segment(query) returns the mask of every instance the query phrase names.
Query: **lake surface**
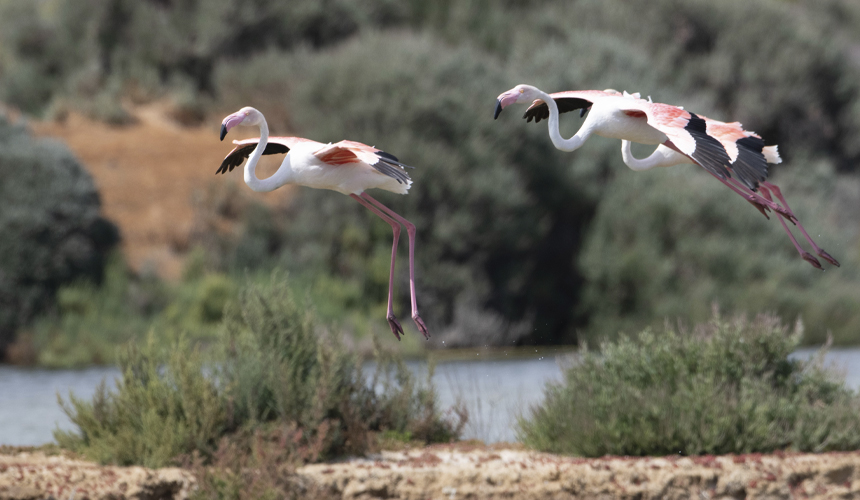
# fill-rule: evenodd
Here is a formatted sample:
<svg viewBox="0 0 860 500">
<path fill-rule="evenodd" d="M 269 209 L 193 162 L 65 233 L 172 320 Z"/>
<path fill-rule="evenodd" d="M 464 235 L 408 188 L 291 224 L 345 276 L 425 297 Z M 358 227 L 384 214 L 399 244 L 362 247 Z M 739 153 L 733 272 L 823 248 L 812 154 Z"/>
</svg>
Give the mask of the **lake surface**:
<svg viewBox="0 0 860 500">
<path fill-rule="evenodd" d="M 568 355 L 554 355 L 545 349 L 533 358 L 505 359 L 504 353 L 489 360 L 473 360 L 441 361 L 436 363 L 433 381 L 438 393 L 441 408 L 449 408 L 458 400 L 465 404 L 470 413 L 470 421 L 465 429 L 464 438 L 476 438 L 487 442 L 516 441 L 515 425 L 517 416 L 541 400 L 546 382 L 561 380 L 560 364 L 570 363 Z M 13 445 L 38 445 L 53 441 L 52 431 L 57 428 L 69 430 L 75 429 L 57 403 L 57 393 L 66 399 L 70 390 L 79 398 L 90 399 L 102 379 L 107 379 L 109 388 L 113 388 L 113 380 L 120 375 L 116 368 L 108 367 L 91 368 L 83 370 L 47 370 L 0 366 L 0 444 Z M 847 384 L 856 390 L 860 387 L 860 348 L 831 350 L 824 361 L 845 375 Z M 426 373 L 426 362 L 409 362 L 410 367 L 423 381 Z M 803 349 L 793 355 L 805 359 L 814 353 L 815 349 Z M 475 352 L 476 358 L 485 357 L 486 351 Z"/>
</svg>

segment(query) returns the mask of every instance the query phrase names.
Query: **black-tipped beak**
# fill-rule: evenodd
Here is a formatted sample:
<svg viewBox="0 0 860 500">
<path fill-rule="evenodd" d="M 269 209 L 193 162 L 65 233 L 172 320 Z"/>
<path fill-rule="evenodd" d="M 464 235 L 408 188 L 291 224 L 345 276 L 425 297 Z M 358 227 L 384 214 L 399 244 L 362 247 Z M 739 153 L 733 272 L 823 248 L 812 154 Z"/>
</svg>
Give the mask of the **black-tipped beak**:
<svg viewBox="0 0 860 500">
<path fill-rule="evenodd" d="M 495 109 L 494 118 L 495 119 L 497 119 L 503 109 L 502 105 L 501 100 L 497 100 L 497 105 Z"/>
<path fill-rule="evenodd" d="M 227 129 L 225 124 L 222 123 L 221 129 L 220 132 L 220 140 L 223 141 L 227 133 Z"/>
</svg>

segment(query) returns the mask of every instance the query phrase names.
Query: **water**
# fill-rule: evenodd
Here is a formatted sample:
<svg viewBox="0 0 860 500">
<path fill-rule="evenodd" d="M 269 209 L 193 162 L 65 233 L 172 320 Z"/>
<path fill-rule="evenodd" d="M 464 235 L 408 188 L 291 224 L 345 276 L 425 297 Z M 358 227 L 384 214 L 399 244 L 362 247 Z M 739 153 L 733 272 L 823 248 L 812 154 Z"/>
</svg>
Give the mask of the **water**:
<svg viewBox="0 0 860 500">
<path fill-rule="evenodd" d="M 433 379 L 442 408 L 449 408 L 458 400 L 465 404 L 470 416 L 470 421 L 464 431 L 464 439 L 476 438 L 487 442 L 514 441 L 516 417 L 541 400 L 546 382 L 561 380 L 560 364 L 565 358 L 551 355 L 528 359 L 462 360 L 437 363 Z M 107 377 L 109 388 L 120 372 L 115 368 L 93 368 L 82 370 L 45 370 L 0 366 L 0 444 L 13 445 L 38 445 L 53 441 L 52 431 L 57 428 L 68 430 L 75 429 L 57 403 L 57 393 L 66 398 L 71 389 L 77 397 L 90 399 L 101 380 Z M 830 350 L 824 363 L 831 364 L 845 376 L 847 384 L 854 389 L 860 388 L 860 348 Z M 426 367 L 425 363 L 413 362 L 408 365 L 423 378 Z M 802 349 L 793 355 L 805 359 L 814 353 L 815 349 Z"/>
<path fill-rule="evenodd" d="M 70 390 L 79 398 L 90 399 L 101 381 L 107 377 L 109 384 L 120 374 L 116 368 L 108 367 L 89 368 L 82 370 L 60 370 L 26 369 L 0 365 L 0 444 L 11 445 L 38 445 L 54 441 L 52 434 L 54 429 L 74 430 L 74 426 L 62 411 L 57 401 L 58 392 L 67 401 Z"/>
</svg>

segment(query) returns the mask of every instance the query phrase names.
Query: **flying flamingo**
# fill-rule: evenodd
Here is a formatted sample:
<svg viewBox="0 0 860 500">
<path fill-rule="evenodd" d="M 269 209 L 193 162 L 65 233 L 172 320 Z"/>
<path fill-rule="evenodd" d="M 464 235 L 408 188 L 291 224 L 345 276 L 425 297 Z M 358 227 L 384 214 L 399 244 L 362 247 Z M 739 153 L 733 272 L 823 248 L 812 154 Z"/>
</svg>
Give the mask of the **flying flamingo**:
<svg viewBox="0 0 860 500">
<path fill-rule="evenodd" d="M 818 269 L 823 269 L 819 261 L 800 246 L 783 219 L 787 219 L 796 225 L 817 255 L 838 267 L 839 263 L 815 243 L 790 209 L 779 188 L 766 180 L 768 175 L 768 163 L 781 163 L 776 146 L 765 146 L 761 137 L 752 132 L 744 130 L 739 122 L 725 123 L 686 111 L 682 108 L 641 99 L 639 94 L 620 93 L 613 90 L 600 91 L 596 90 L 570 91 L 548 94 L 530 85 L 519 85 L 499 95 L 495 112 L 495 119 L 509 104 L 526 103 L 530 105 L 523 117 L 529 122 L 548 118 L 549 137 L 556 148 L 565 151 L 577 150 L 592 134 L 622 140 L 622 159 L 634 172 L 687 163 L 697 164 L 756 207 L 766 218 L 768 208 L 783 216 L 779 220 L 801 257 Z M 569 139 L 562 138 L 559 128 L 559 113 L 581 110 L 580 118 L 591 110 L 578 132 Z M 656 150 L 646 159 L 637 159 L 631 153 L 631 142 L 657 146 Z M 774 203 L 771 194 L 783 204 Z"/>
<path fill-rule="evenodd" d="M 222 141 L 229 130 L 238 125 L 260 126 L 260 137 L 234 142 L 236 146 L 223 160 L 216 174 L 231 171 L 246 159 L 244 174 L 245 183 L 254 191 L 267 192 L 287 184 L 295 184 L 320 189 L 330 189 L 350 196 L 389 224 L 394 229 L 389 281 L 387 320 L 392 331 L 399 341 L 403 330 L 393 312 L 392 293 L 396 252 L 402 224 L 406 226 L 409 243 L 409 265 L 412 317 L 420 332 L 429 340 L 429 332 L 418 312 L 415 292 L 414 269 L 414 252 L 416 229 L 413 224 L 367 194 L 365 190 L 375 188 L 406 195 L 412 182 L 402 163 L 392 155 L 362 143 L 344 140 L 334 144 L 323 144 L 312 140 L 295 137 L 270 137 L 266 121 L 262 113 L 252 107 L 245 107 L 223 119 L 220 135 Z M 286 157 L 277 171 L 266 179 L 258 179 L 254 171 L 261 156 L 285 153 Z"/>
</svg>

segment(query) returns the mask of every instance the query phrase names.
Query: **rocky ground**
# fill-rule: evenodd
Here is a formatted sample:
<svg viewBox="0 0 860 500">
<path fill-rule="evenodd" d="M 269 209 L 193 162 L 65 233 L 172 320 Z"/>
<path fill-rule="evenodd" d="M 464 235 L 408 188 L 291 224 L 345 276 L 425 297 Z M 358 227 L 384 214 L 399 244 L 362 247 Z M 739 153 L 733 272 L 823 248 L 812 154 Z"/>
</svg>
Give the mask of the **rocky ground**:
<svg viewBox="0 0 860 500">
<path fill-rule="evenodd" d="M 354 499 L 479 499 L 502 498 L 533 499 L 563 498 L 576 499 L 729 499 L 860 498 L 860 453 L 794 454 L 641 458 L 615 457 L 584 459 L 552 455 L 508 447 L 501 448 L 460 444 L 380 453 L 371 457 L 302 467 L 297 472 L 304 481 L 317 484 L 337 498 Z M 134 499 L 186 498 L 195 489 L 195 480 L 189 472 L 179 469 L 150 470 L 139 467 L 104 467 L 66 457 L 30 452 L 0 456 L 0 500 L 53 498 Z"/>
<path fill-rule="evenodd" d="M 376 457 L 335 464 L 317 464 L 299 469 L 301 474 L 349 499 L 398 498 L 402 499 L 451 498 L 485 499 L 490 498 L 546 499 L 551 498 L 602 499 L 724 499 L 860 498 L 860 453 L 796 454 L 644 458 L 616 457 L 585 459 L 559 456 L 523 450 L 477 448 L 472 450 L 442 446 L 404 452 L 384 452 Z"/>
<path fill-rule="evenodd" d="M 125 467 L 105 466 L 60 455 L 49 456 L 41 452 L 21 452 L 7 455 L 0 454 L 0 500 L 75 499 L 132 499 L 141 500 L 186 499 L 194 489 L 196 482 L 191 473 L 177 468 L 169 468 L 154 470 L 138 467 Z"/>
</svg>

